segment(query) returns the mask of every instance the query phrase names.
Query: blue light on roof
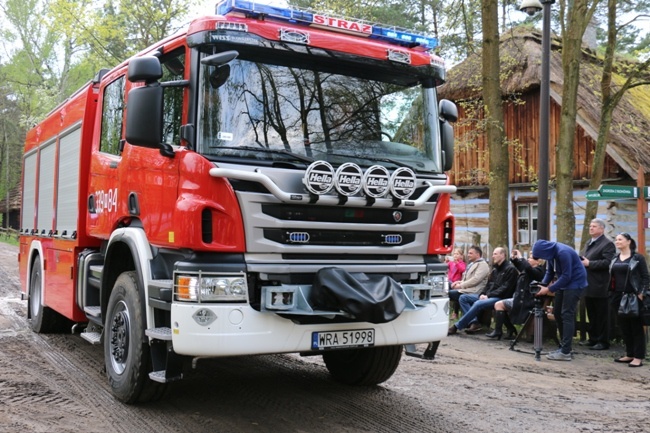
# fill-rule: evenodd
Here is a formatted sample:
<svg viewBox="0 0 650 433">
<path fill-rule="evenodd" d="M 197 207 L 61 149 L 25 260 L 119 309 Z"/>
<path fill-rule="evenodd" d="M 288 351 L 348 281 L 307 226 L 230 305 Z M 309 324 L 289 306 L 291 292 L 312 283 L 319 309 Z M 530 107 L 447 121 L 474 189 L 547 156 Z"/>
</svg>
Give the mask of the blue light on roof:
<svg viewBox="0 0 650 433">
<path fill-rule="evenodd" d="M 414 33 L 407 30 L 375 24 L 371 25 L 361 20 L 353 20 L 341 18 L 327 17 L 327 23 L 323 24 L 324 15 L 294 8 L 285 8 L 244 0 L 226 0 L 216 5 L 216 14 L 225 15 L 230 12 L 242 12 L 254 17 L 267 16 L 286 21 L 308 25 L 319 24 L 335 31 L 351 32 L 363 36 L 409 47 L 420 47 L 429 51 L 439 45 L 436 38 Z"/>
<path fill-rule="evenodd" d="M 436 38 L 426 36 L 417 34 L 409 33 L 399 30 L 376 26 L 373 30 L 373 34 L 378 38 L 393 41 L 398 41 L 410 45 L 420 45 L 430 49 L 435 48 L 438 44 Z"/>
</svg>

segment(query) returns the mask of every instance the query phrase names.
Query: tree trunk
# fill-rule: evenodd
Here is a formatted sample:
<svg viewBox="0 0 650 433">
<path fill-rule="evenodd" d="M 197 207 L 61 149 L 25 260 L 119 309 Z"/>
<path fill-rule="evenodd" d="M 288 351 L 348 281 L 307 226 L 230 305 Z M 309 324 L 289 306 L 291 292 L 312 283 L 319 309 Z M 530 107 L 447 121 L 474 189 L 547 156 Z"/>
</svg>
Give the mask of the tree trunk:
<svg viewBox="0 0 650 433">
<path fill-rule="evenodd" d="M 557 241 L 575 248 L 575 222 L 573 187 L 574 159 L 573 155 L 576 125 L 577 103 L 577 98 L 580 74 L 581 47 L 583 34 L 592 14 L 587 13 L 587 0 L 576 0 L 568 14 L 568 19 L 563 36 L 562 57 L 562 62 L 564 78 L 562 93 L 562 103 L 559 139 L 556 148 L 557 185 L 556 190 L 556 213 Z"/>
<path fill-rule="evenodd" d="M 603 71 L 601 79 L 602 104 L 601 109 L 601 118 L 597 140 L 595 145 L 594 156 L 592 162 L 592 173 L 589 185 L 589 190 L 596 190 L 600 185 L 602 181 L 606 149 L 612 118 L 613 111 L 616 106 L 612 104 L 611 93 L 612 70 L 616 43 L 617 28 L 616 21 L 616 6 L 617 0 L 608 0 L 608 5 L 607 42 L 603 64 Z M 589 229 L 589 222 L 596 217 L 598 208 L 598 201 L 592 201 L 587 203 L 585 210 L 585 223 L 583 227 L 581 238 L 580 251 L 590 238 Z"/>
<path fill-rule="evenodd" d="M 508 247 L 508 189 L 509 157 L 507 143 L 504 138 L 502 97 L 500 87 L 500 68 L 498 18 L 498 0 L 483 0 L 482 7 L 483 36 L 482 65 L 483 100 L 485 105 L 486 135 L 489 145 L 489 165 L 490 169 L 489 180 L 489 246 L 491 250 L 499 246 Z"/>
</svg>

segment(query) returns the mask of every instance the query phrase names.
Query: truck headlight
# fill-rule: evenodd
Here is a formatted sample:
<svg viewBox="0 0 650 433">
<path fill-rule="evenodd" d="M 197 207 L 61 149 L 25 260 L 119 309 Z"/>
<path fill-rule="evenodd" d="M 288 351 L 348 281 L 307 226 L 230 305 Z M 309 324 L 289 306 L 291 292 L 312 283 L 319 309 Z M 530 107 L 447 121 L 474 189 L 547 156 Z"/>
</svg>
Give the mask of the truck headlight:
<svg viewBox="0 0 650 433">
<path fill-rule="evenodd" d="M 247 301 L 247 286 L 245 278 L 241 275 L 233 276 L 184 275 L 177 275 L 175 278 L 175 295 L 177 301 L 196 302 L 238 302 Z"/>
</svg>

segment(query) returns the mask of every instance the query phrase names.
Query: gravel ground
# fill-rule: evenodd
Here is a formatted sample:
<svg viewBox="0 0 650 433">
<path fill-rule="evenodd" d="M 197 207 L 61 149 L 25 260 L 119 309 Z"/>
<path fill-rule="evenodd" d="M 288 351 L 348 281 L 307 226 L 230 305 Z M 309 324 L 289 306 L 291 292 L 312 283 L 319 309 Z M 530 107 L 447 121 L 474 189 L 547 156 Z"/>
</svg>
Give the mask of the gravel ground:
<svg viewBox="0 0 650 433">
<path fill-rule="evenodd" d="M 514 348 L 531 353 L 509 350 L 510 342 L 489 340 L 481 334 L 451 336 L 442 342 L 435 360 L 430 361 L 404 356 L 396 374 L 383 385 L 367 388 L 349 387 L 333 383 L 319 357 L 302 358 L 296 355 L 261 356 L 199 361 L 183 380 L 170 385 L 163 399 L 155 404 L 127 406 L 115 401 L 109 392 L 103 367 L 101 347 L 90 345 L 74 334 L 40 335 L 31 332 L 26 316 L 27 302 L 20 299 L 17 269 L 17 248 L 0 243 L 0 432 L 194 432 L 514 432 L 650 432 L 650 365 L 635 370 L 612 361 L 624 352 L 616 344 L 611 350 L 596 352 L 577 346 L 573 362 L 536 361 L 530 343 L 521 342 Z M 545 350 L 553 348 L 546 343 Z"/>
</svg>

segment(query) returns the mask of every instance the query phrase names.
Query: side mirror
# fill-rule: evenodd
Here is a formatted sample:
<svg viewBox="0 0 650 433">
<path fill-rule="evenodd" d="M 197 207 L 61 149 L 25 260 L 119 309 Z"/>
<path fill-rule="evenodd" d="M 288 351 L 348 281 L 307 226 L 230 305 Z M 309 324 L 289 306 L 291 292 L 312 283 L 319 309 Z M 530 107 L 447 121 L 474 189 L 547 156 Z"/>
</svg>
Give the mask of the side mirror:
<svg viewBox="0 0 650 433">
<path fill-rule="evenodd" d="M 226 64 L 215 68 L 213 72 L 209 75 L 209 82 L 212 88 L 216 89 L 222 86 L 226 82 L 230 75 L 230 66 Z"/>
<path fill-rule="evenodd" d="M 147 85 L 158 81 L 163 75 L 161 63 L 157 57 L 151 56 L 144 56 L 142 57 L 134 58 L 129 63 L 127 74 L 127 77 L 130 82 L 144 81 Z"/>
<path fill-rule="evenodd" d="M 444 99 L 439 102 L 440 128 L 440 134 L 443 164 L 443 171 L 448 171 L 453 168 L 454 152 L 454 135 L 453 128 L 449 122 L 456 122 L 458 119 L 458 110 L 456 104 L 448 100 Z"/>
<path fill-rule="evenodd" d="M 439 115 L 444 119 L 449 122 L 456 122 L 458 119 L 458 109 L 455 103 L 445 99 L 442 99 L 439 104 Z"/>
<path fill-rule="evenodd" d="M 441 144 L 443 161 L 443 171 L 448 171 L 453 168 L 454 154 L 454 135 L 453 128 L 448 121 L 441 121 L 440 124 Z"/>
<path fill-rule="evenodd" d="M 201 64 L 209 66 L 214 66 L 215 68 L 209 76 L 209 80 L 211 87 L 215 89 L 221 87 L 226 82 L 230 75 L 230 67 L 228 63 L 235 59 L 240 54 L 236 51 L 233 50 L 222 52 L 206 57 L 201 60 Z"/>
<path fill-rule="evenodd" d="M 162 143 L 163 107 L 163 88 L 159 85 L 132 88 L 128 93 L 125 137 L 128 143 L 132 145 L 150 148 L 160 148 Z"/>
<path fill-rule="evenodd" d="M 173 157 L 174 153 L 170 146 L 162 142 L 163 122 L 163 105 L 164 99 L 163 88 L 158 81 L 163 75 L 161 63 L 156 56 L 144 56 L 130 60 L 126 78 L 131 82 L 145 81 L 145 86 L 135 87 L 128 92 L 125 137 L 127 142 L 135 146 L 158 149 L 163 156 Z"/>
</svg>

